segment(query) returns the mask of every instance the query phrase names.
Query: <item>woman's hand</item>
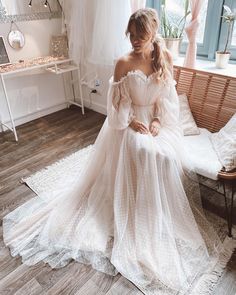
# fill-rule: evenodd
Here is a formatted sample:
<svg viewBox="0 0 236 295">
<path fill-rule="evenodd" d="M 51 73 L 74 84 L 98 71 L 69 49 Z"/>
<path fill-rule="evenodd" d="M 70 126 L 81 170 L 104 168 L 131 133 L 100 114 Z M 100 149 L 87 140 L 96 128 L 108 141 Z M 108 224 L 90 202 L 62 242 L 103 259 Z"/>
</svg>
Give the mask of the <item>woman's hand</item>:
<svg viewBox="0 0 236 295">
<path fill-rule="evenodd" d="M 142 122 L 135 119 L 134 119 L 129 125 L 133 130 L 142 134 L 148 134 L 149 132 L 149 130 L 143 122 L 142 124 Z"/>
<path fill-rule="evenodd" d="M 150 124 L 149 128 L 150 132 L 152 135 L 153 136 L 157 136 L 157 135 L 159 131 L 159 120 L 155 118 L 155 120 L 154 118 Z"/>
</svg>

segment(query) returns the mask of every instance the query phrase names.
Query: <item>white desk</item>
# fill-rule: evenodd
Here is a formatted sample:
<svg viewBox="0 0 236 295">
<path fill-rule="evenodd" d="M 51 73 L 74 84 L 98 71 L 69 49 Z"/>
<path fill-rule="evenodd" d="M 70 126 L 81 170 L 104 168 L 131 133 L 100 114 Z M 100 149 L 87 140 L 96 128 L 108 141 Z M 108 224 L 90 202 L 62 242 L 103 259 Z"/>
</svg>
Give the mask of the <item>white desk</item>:
<svg viewBox="0 0 236 295">
<path fill-rule="evenodd" d="M 11 109 L 11 107 L 9 99 L 5 82 L 5 77 L 14 74 L 30 71 L 37 69 L 43 69 L 54 74 L 63 74 L 67 72 L 77 71 L 78 79 L 71 79 L 72 85 L 76 85 L 77 82 L 81 104 L 77 103 L 74 95 L 73 99 L 68 99 L 66 96 L 66 102 L 68 107 L 73 104 L 82 108 L 82 112 L 84 115 L 84 105 L 83 100 L 82 89 L 80 81 L 80 70 L 79 66 L 74 63 L 72 59 L 62 59 L 58 60 L 54 60 L 50 60 L 44 63 L 43 61 L 35 64 L 33 59 L 29 64 L 30 65 L 23 66 L 19 63 L 9 66 L 9 68 L 5 67 L 0 67 L 0 73 L 2 85 L 3 86 L 4 98 L 5 98 L 9 114 L 10 120 L 12 126 L 10 126 L 4 122 L 0 122 L 1 126 L 6 126 L 5 127 L 13 132 L 15 137 L 15 140 L 18 141 L 18 138 L 15 126 L 14 119 Z M 63 82 L 65 93 L 65 97 L 66 95 L 65 80 L 63 75 Z M 36 63 L 39 59 L 35 59 Z"/>
</svg>

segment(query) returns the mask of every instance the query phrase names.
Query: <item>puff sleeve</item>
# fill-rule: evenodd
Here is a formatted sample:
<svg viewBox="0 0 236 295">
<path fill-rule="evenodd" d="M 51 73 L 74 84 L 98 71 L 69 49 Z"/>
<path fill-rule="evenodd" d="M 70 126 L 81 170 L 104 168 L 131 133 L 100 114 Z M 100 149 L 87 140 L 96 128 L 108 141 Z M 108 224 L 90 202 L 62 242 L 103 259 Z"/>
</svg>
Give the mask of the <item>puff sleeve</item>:
<svg viewBox="0 0 236 295">
<path fill-rule="evenodd" d="M 158 97 L 157 102 L 157 107 L 158 105 L 157 111 L 154 115 L 159 118 L 160 123 L 162 127 L 174 128 L 177 129 L 182 130 L 180 126 L 179 113 L 179 100 L 177 92 L 175 87 L 176 83 L 173 79 L 169 79 Z"/>
<path fill-rule="evenodd" d="M 113 82 L 113 77 L 112 77 L 109 82 L 109 86 L 107 98 L 107 111 L 108 123 L 111 128 L 121 130 L 127 128 L 132 120 L 134 119 L 134 111 L 132 105 L 132 101 L 130 97 L 128 83 L 126 77 L 122 79 L 118 82 Z"/>
</svg>

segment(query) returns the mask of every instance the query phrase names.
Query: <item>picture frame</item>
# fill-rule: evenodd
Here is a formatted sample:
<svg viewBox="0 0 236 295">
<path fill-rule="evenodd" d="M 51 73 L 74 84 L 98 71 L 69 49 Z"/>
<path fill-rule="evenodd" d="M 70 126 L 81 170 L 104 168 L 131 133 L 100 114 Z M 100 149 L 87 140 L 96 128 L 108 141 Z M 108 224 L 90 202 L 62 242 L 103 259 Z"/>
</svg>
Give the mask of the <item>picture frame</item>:
<svg viewBox="0 0 236 295">
<path fill-rule="evenodd" d="M 7 51 L 4 40 L 3 36 L 0 36 L 0 66 L 6 65 L 11 63 L 10 62 L 10 61 Z"/>
<path fill-rule="evenodd" d="M 68 43 L 67 36 L 65 35 L 53 35 L 51 36 L 50 47 L 50 55 L 54 57 L 63 57 L 68 58 Z"/>
</svg>

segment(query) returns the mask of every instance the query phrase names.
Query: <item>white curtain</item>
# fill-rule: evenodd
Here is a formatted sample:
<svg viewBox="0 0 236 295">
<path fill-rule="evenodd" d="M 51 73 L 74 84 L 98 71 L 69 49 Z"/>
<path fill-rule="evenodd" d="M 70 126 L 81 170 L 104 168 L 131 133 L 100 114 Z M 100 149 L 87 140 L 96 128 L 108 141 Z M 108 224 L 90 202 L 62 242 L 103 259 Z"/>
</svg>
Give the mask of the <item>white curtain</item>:
<svg viewBox="0 0 236 295">
<path fill-rule="evenodd" d="M 20 14 L 19 4 L 17 0 L 10 0 L 12 1 L 6 0 L 1 0 L 2 4 L 6 11 L 8 15 L 15 15 Z"/>
<path fill-rule="evenodd" d="M 141 8 L 145 8 L 146 4 L 146 0 L 130 0 L 132 13 Z"/>
<path fill-rule="evenodd" d="M 186 56 L 184 62 L 184 67 L 193 68 L 195 67 L 197 51 L 197 43 L 196 41 L 198 28 L 200 24 L 199 17 L 201 9 L 202 6 L 204 1 L 202 0 L 190 0 L 192 18 L 190 22 L 185 29 L 189 42 L 187 49 Z"/>
<path fill-rule="evenodd" d="M 113 65 L 115 60 L 120 56 L 126 53 L 130 48 L 129 42 L 125 36 L 125 31 L 131 11 L 130 1 L 124 0 L 77 0 L 63 0 L 61 1 L 65 14 L 65 21 L 67 25 L 68 31 L 70 52 L 70 56 L 78 63 L 88 63 L 100 65 Z"/>
<path fill-rule="evenodd" d="M 130 44 L 128 40 L 125 35 L 125 32 L 127 25 L 131 12 L 131 7 L 129 1 L 125 0 L 100 0 L 95 2 L 95 11 L 93 28 L 92 33 L 92 37 L 91 48 L 90 53 L 88 58 L 91 63 L 96 64 L 112 65 L 117 58 L 126 53 L 130 50 Z"/>
</svg>

